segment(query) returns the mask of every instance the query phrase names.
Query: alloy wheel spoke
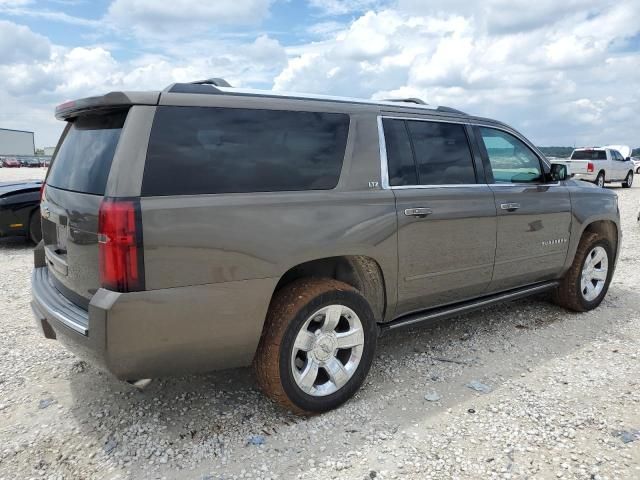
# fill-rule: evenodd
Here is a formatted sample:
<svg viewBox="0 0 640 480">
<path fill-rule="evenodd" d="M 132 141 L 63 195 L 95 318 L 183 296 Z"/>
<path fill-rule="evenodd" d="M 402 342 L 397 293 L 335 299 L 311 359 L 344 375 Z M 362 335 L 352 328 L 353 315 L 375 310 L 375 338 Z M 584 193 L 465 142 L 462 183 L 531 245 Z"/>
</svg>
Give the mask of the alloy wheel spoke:
<svg viewBox="0 0 640 480">
<path fill-rule="evenodd" d="M 606 255 L 604 251 L 600 250 L 597 250 L 590 263 L 593 266 L 597 265 L 606 259 Z"/>
<path fill-rule="evenodd" d="M 338 348 L 343 349 L 352 348 L 364 344 L 364 335 L 362 329 L 352 329 L 347 332 L 343 333 L 339 333 L 336 335 L 337 345 Z"/>
<path fill-rule="evenodd" d="M 318 364 L 314 361 L 308 361 L 306 367 L 300 375 L 298 384 L 302 390 L 308 393 L 312 390 L 318 375 Z"/>
<path fill-rule="evenodd" d="M 592 282 L 591 281 L 587 281 L 586 284 L 586 288 L 585 297 L 588 299 L 592 296 L 595 289 L 595 288 Z"/>
<path fill-rule="evenodd" d="M 603 269 L 594 269 L 591 273 L 591 278 L 597 280 L 601 281 L 605 281 L 607 277 L 607 271 Z"/>
<path fill-rule="evenodd" d="M 338 305 L 330 305 L 327 309 L 324 322 L 321 328 L 322 332 L 329 332 L 334 330 L 338 324 L 342 313 L 342 307 Z"/>
<path fill-rule="evenodd" d="M 336 358 L 332 357 L 327 363 L 324 367 L 328 374 L 331 381 L 337 388 L 341 388 L 349 379 L 349 374 L 346 370 L 343 364 Z"/>
<path fill-rule="evenodd" d="M 316 338 L 314 334 L 307 330 L 301 330 L 298 334 L 294 343 L 294 349 L 301 350 L 307 352 L 313 348 Z"/>
</svg>

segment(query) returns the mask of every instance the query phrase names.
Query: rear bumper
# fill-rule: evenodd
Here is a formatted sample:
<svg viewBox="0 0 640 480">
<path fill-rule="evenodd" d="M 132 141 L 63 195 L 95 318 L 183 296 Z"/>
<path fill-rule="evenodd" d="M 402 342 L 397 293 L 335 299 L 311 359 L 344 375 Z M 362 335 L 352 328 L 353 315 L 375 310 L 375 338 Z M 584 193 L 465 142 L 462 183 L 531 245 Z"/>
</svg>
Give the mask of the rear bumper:
<svg viewBox="0 0 640 480">
<path fill-rule="evenodd" d="M 577 173 L 574 175 L 574 179 L 592 182 L 596 182 L 595 181 L 597 177 L 597 173 Z"/>
<path fill-rule="evenodd" d="M 250 365 L 259 341 L 270 298 L 277 279 L 263 279 L 129 293 L 120 293 L 98 288 L 86 311 L 66 299 L 50 282 L 48 267 L 34 268 L 32 276 L 32 308 L 38 327 L 46 338 L 55 338 L 80 357 L 124 380 L 209 371 Z"/>
</svg>

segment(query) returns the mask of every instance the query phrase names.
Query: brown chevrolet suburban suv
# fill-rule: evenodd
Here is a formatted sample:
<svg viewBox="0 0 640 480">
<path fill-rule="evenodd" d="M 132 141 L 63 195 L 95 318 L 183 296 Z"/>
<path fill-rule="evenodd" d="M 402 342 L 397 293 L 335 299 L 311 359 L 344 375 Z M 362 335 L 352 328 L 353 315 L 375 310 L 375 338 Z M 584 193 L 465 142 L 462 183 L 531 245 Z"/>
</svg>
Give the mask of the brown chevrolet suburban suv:
<svg viewBox="0 0 640 480">
<path fill-rule="evenodd" d="M 616 194 L 567 178 L 565 166 L 549 164 L 541 153 L 517 131 L 502 123 L 410 99 L 403 101 L 374 101 L 234 89 L 218 79 L 174 85 L 160 92 L 120 92 L 64 103 L 55 114 L 67 123 L 49 170 L 41 199 L 43 241 L 36 247 L 32 310 L 46 338 L 57 339 L 125 381 L 254 364 L 258 384 L 270 397 L 297 413 L 315 413 L 338 407 L 358 390 L 370 369 L 379 334 L 390 329 L 434 321 L 495 303 L 549 290 L 558 304 L 580 312 L 598 307 L 611 282 L 621 238 Z"/>
</svg>

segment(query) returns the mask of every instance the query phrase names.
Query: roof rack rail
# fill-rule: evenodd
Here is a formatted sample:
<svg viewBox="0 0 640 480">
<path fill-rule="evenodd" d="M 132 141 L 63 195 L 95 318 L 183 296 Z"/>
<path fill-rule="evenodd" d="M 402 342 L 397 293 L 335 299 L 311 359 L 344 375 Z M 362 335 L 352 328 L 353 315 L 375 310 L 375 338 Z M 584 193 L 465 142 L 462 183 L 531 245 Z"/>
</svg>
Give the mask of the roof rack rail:
<svg viewBox="0 0 640 480">
<path fill-rule="evenodd" d="M 205 85 L 212 85 L 218 87 L 231 87 L 231 86 L 225 79 L 219 78 L 211 78 L 192 82 L 188 82 L 192 84 Z"/>
<path fill-rule="evenodd" d="M 468 114 L 464 112 L 457 109 L 445 106 L 438 106 L 436 110 L 439 111 L 447 113 L 452 113 L 464 115 L 468 115 Z"/>
<path fill-rule="evenodd" d="M 411 98 L 397 99 L 384 99 L 383 101 L 393 102 L 404 103 L 412 103 L 422 105 L 426 105 L 428 104 L 421 99 L 412 97 Z"/>
</svg>

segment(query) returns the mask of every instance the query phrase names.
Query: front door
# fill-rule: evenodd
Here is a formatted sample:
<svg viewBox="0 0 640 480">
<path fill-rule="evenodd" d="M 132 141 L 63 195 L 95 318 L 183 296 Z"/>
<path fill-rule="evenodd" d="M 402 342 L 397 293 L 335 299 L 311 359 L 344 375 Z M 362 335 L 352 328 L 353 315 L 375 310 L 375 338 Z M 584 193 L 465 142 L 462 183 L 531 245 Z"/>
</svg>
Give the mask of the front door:
<svg viewBox="0 0 640 480">
<path fill-rule="evenodd" d="M 508 132 L 488 127 L 475 127 L 476 136 L 479 140 L 489 178 L 494 177 L 490 187 L 494 192 L 498 218 L 496 259 L 490 291 L 498 291 L 523 286 L 557 277 L 564 265 L 568 248 L 571 223 L 571 204 L 568 189 L 559 182 L 546 183 L 542 161 L 525 142 Z"/>
<path fill-rule="evenodd" d="M 491 281 L 496 244 L 496 211 L 493 192 L 484 182 L 478 183 L 479 174 L 468 142 L 465 125 L 432 121 L 392 119 L 385 118 L 383 122 L 387 149 L 389 185 L 395 194 L 398 226 L 398 315 L 468 299 L 482 295 Z"/>
<path fill-rule="evenodd" d="M 625 179 L 628 172 L 630 168 L 621 153 L 616 150 L 609 150 L 612 155 L 612 164 L 614 168 L 615 172 L 615 177 L 610 180 L 622 181 Z"/>
</svg>

